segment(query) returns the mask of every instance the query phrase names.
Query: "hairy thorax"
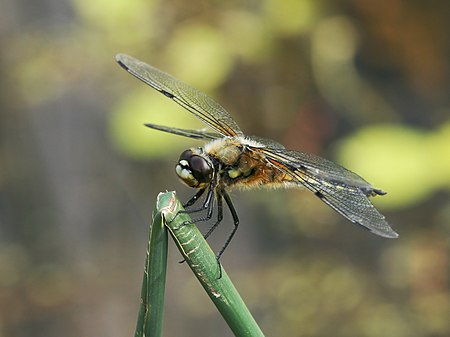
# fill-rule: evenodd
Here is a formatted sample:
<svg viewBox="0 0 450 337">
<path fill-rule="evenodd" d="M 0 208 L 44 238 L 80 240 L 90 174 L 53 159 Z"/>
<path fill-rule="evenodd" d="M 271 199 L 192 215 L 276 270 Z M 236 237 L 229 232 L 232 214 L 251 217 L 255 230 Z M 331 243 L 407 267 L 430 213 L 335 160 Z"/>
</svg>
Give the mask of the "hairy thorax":
<svg viewBox="0 0 450 337">
<path fill-rule="evenodd" d="M 264 146 L 248 139 L 240 137 L 236 138 L 229 138 L 219 139 L 205 145 L 205 151 L 218 165 L 217 177 L 219 185 L 224 188 L 232 188 L 236 187 L 246 189 L 254 188 L 264 185 L 264 187 L 287 187 L 292 180 L 290 177 L 267 161 L 263 153 L 250 150 L 247 145 L 262 147 Z"/>
</svg>

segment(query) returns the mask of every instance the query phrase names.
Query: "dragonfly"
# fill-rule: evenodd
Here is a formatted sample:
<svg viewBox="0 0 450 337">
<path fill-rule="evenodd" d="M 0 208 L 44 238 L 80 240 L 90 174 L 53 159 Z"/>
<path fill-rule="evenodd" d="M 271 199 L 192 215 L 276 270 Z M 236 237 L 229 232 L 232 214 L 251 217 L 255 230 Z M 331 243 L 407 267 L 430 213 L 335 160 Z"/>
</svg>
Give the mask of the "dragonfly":
<svg viewBox="0 0 450 337">
<path fill-rule="evenodd" d="M 175 169 L 177 175 L 187 186 L 198 189 L 193 197 L 185 203 L 183 207 L 190 208 L 204 195 L 204 201 L 200 207 L 187 211 L 193 213 L 202 211 L 206 212 L 206 216 L 196 221 L 210 220 L 217 204 L 217 219 L 205 235 L 206 239 L 223 220 L 223 200 L 229 209 L 233 220 L 234 226 L 225 243 L 216 256 L 218 261 L 235 234 L 239 224 L 239 219 L 228 192 L 233 188 L 249 189 L 261 187 L 305 187 L 326 204 L 352 222 L 359 225 L 377 235 L 387 238 L 397 238 L 398 234 L 393 230 L 384 217 L 372 204 L 368 197 L 387 194 L 383 190 L 375 188 L 359 175 L 331 161 L 312 154 L 287 149 L 282 145 L 272 140 L 245 135 L 227 110 L 206 94 L 177 79 L 171 75 L 133 57 L 123 54 L 117 54 L 115 58 L 119 65 L 132 75 L 180 105 L 215 131 L 183 129 L 147 123 L 147 127 L 181 136 L 208 141 L 203 147 L 191 148 L 182 152 Z"/>
</svg>

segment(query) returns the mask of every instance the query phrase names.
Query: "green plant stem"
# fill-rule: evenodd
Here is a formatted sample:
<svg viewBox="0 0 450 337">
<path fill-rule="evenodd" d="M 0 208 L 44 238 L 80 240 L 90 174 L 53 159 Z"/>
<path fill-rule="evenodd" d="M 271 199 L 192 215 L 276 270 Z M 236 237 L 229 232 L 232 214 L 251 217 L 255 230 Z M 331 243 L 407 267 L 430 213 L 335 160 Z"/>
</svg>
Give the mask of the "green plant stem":
<svg viewBox="0 0 450 337">
<path fill-rule="evenodd" d="M 219 279 L 220 271 L 219 266 L 215 255 L 195 225 L 185 223 L 190 223 L 191 219 L 186 213 L 178 213 L 183 209 L 174 192 L 167 192 L 158 194 L 158 210 L 162 215 L 169 230 L 184 258 L 223 317 L 233 332 L 238 337 L 259 337 L 264 336 L 236 289 L 230 280 L 225 270 L 222 267 L 222 277 Z"/>
</svg>

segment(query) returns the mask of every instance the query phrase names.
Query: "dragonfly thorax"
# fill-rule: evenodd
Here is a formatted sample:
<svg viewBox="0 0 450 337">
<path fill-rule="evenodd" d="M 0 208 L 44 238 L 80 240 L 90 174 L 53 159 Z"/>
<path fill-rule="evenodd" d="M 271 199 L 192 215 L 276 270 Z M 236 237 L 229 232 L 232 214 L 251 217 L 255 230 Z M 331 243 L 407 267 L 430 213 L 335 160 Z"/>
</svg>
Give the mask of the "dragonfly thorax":
<svg viewBox="0 0 450 337">
<path fill-rule="evenodd" d="M 182 152 L 179 161 L 175 169 L 178 176 L 185 184 L 191 187 L 198 188 L 204 187 L 210 183 L 212 179 L 213 175 L 213 166 L 211 162 L 207 156 L 202 155 L 202 150 L 197 153 L 190 149 Z"/>
</svg>

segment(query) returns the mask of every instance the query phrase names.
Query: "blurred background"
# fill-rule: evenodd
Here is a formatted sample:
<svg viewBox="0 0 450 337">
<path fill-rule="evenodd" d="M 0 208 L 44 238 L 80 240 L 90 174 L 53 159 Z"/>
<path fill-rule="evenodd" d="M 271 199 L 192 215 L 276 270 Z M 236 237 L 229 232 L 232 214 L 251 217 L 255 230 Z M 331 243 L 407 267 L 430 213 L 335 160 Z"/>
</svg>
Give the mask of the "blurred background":
<svg viewBox="0 0 450 337">
<path fill-rule="evenodd" d="M 173 170 L 181 150 L 203 143 L 145 128 L 145 122 L 188 128 L 204 127 L 194 116 L 123 71 L 114 61 L 115 53 L 127 53 L 168 72 L 214 97 L 232 114 L 245 133 L 273 139 L 292 149 L 315 153 L 352 169 L 389 194 L 373 201 L 400 235 L 397 240 L 382 239 L 352 224 L 304 190 L 236 191 L 232 194 L 242 225 L 221 261 L 267 336 L 408 336 L 450 336 L 450 282 L 449 278 L 450 188 L 450 1 L 286 0 L 240 1 L 74 0 L 2 0 L 0 8 L 0 336 L 132 336 L 135 327 L 151 212 L 159 191 L 176 190 L 181 200 L 186 200 L 195 192 L 180 183 Z M 169 254 L 164 336 L 233 336 L 187 267 L 172 243 Z M 228 213 L 222 225 L 209 242 L 218 251 L 232 227 Z"/>
</svg>

